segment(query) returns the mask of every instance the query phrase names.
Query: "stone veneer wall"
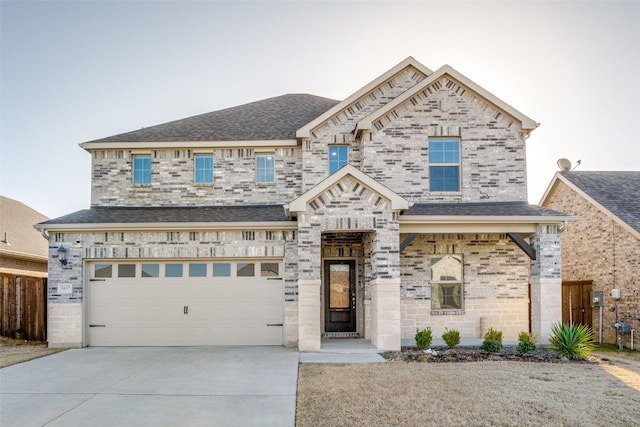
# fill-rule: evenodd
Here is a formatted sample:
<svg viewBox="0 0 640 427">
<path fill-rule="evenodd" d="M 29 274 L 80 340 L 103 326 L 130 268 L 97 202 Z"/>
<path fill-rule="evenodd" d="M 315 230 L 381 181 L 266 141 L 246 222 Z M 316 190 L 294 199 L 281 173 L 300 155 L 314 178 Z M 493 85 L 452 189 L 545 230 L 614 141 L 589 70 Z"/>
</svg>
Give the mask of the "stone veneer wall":
<svg viewBox="0 0 640 427">
<path fill-rule="evenodd" d="M 382 83 L 350 104 L 343 110 L 312 130 L 309 140 L 303 141 L 302 169 L 303 173 L 303 191 L 306 191 L 328 176 L 328 145 L 349 145 L 349 162 L 359 169 L 361 162 L 361 143 L 355 140 L 353 132 L 357 122 L 394 99 L 399 95 L 423 80 L 426 76 L 416 69 L 409 67 L 387 81 Z"/>
<path fill-rule="evenodd" d="M 545 206 L 571 215 L 576 218 L 561 235 L 562 253 L 562 269 L 563 281 L 593 281 L 592 291 L 603 291 L 604 299 L 603 318 L 603 342 L 612 344 L 616 343 L 616 331 L 611 325 L 616 322 L 616 315 L 636 330 L 636 334 L 640 334 L 640 240 L 573 190 L 563 182 L 559 182 L 551 197 L 547 199 Z M 597 337 L 599 324 L 599 309 L 595 308 L 592 311 L 592 324 Z M 622 299 L 616 300 L 610 296 L 613 288 L 621 289 Z M 640 338 L 636 335 L 634 348 L 640 348 Z M 629 347 L 630 335 L 625 335 L 624 344 Z"/>
<path fill-rule="evenodd" d="M 525 140 L 516 122 L 452 80 L 443 77 L 374 123 L 374 129 L 362 135 L 362 165 L 361 170 L 407 199 L 416 202 L 441 201 L 446 202 L 527 201 Z M 461 171 L 461 192 L 429 193 L 428 138 L 433 136 L 460 137 Z"/>
<path fill-rule="evenodd" d="M 284 204 L 301 194 L 301 151 L 299 147 L 260 149 L 259 153 L 273 152 L 275 156 L 275 184 L 257 184 L 255 172 L 255 150 L 251 148 L 234 149 L 188 150 L 149 150 L 145 151 L 113 150 L 97 150 L 92 152 L 92 190 L 91 205 L 96 206 L 194 206 L 274 204 Z M 134 186 L 132 176 L 133 154 L 147 154 L 152 156 L 152 181 L 150 185 L 142 186 Z M 194 154 L 214 154 L 214 182 L 207 185 L 194 184 Z"/>
<path fill-rule="evenodd" d="M 529 330 L 529 258 L 512 242 L 503 234 L 424 234 L 417 237 L 403 252 L 400 259 L 401 284 L 402 338 L 413 338 L 416 329 L 431 326 L 435 336 L 440 336 L 446 327 L 458 329 L 463 337 L 481 337 L 490 326 L 502 330 L 506 339 L 517 339 L 518 332 Z M 442 311 L 431 309 L 431 296 L 429 256 L 437 254 L 458 254 L 463 256 L 464 269 L 463 274 L 464 300 L 464 309 L 452 314 Z M 407 237 L 401 234 L 400 241 Z"/>
</svg>

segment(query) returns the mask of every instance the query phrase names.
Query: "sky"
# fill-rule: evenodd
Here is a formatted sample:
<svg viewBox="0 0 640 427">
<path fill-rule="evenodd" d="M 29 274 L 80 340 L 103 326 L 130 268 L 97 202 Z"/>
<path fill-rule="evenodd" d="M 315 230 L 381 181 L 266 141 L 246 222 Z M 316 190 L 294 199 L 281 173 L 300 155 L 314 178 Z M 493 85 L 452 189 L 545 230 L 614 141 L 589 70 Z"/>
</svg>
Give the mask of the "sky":
<svg viewBox="0 0 640 427">
<path fill-rule="evenodd" d="M 640 83 L 636 75 L 640 67 L 640 1 L 491 2 L 315 1 L 10 1 L 0 0 L 0 194 L 20 201 L 52 218 L 90 207 L 90 155 L 79 147 L 79 143 L 288 93 L 305 93 L 342 100 L 410 55 L 434 71 L 446 63 L 540 124 L 527 141 L 528 199 L 537 204 L 558 168 L 557 159 L 568 158 L 578 170 L 640 170 Z"/>
</svg>

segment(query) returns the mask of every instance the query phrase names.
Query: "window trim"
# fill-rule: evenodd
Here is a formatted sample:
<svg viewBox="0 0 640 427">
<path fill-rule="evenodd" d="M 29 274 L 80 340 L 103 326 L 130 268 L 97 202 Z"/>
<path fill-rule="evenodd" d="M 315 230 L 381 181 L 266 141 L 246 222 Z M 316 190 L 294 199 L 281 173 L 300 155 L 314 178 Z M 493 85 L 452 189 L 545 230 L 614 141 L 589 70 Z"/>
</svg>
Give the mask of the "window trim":
<svg viewBox="0 0 640 427">
<path fill-rule="evenodd" d="M 194 185 L 199 186 L 208 186 L 213 185 L 215 180 L 214 176 L 215 166 L 215 159 L 213 154 L 207 153 L 195 153 L 193 157 L 193 162 L 194 170 L 193 181 Z M 207 158 L 211 159 L 210 180 L 206 181 L 198 182 L 198 171 L 199 173 L 198 164 L 198 158 Z M 202 169 L 201 171 L 205 172 L 210 169 Z"/>
<path fill-rule="evenodd" d="M 343 144 L 333 144 L 328 146 L 328 151 L 327 149 L 328 157 L 328 169 L 329 175 L 332 175 L 343 167 L 349 164 L 349 145 Z M 331 149 L 338 149 L 343 147 L 346 151 L 346 158 L 342 164 L 334 170 L 332 172 L 332 163 L 331 158 L 332 154 Z"/>
<path fill-rule="evenodd" d="M 152 156 L 149 154 L 139 154 L 132 154 L 132 184 L 137 187 L 151 186 L 152 182 Z M 136 160 L 145 158 L 148 159 L 149 166 L 148 169 L 148 182 L 137 182 L 136 177 L 136 172 L 138 169 L 136 166 Z M 144 169 L 138 171 L 141 173 L 147 171 Z M 146 178 L 146 172 L 144 177 L 142 178 Z"/>
<path fill-rule="evenodd" d="M 428 139 L 428 162 L 429 184 L 429 192 L 433 193 L 444 194 L 448 193 L 453 194 L 458 194 L 461 192 L 462 184 L 461 137 L 432 137 Z M 432 168 L 445 168 L 447 167 L 453 167 L 457 168 L 457 173 L 458 177 L 457 182 L 457 189 L 453 190 L 449 189 L 441 190 L 433 190 Z M 453 141 L 457 142 L 457 147 L 458 161 L 454 162 L 432 163 L 432 155 L 431 142 L 442 142 L 445 141 L 449 142 Z"/>
<path fill-rule="evenodd" d="M 440 313 L 447 314 L 463 312 L 465 308 L 464 281 L 464 258 L 463 254 L 431 254 L 429 257 L 430 293 L 432 315 Z M 433 265 L 432 263 L 434 258 L 443 258 L 445 257 L 455 257 L 459 259 L 460 265 L 460 276 L 459 280 L 434 280 L 433 273 Z M 434 304 L 435 299 L 434 292 L 435 288 L 442 285 L 458 285 L 460 288 L 460 300 L 459 307 L 435 307 Z"/>
<path fill-rule="evenodd" d="M 255 154 L 255 180 L 256 184 L 263 185 L 272 185 L 276 183 L 275 170 L 275 152 L 261 152 Z M 272 181 L 260 180 L 260 170 L 266 170 L 266 168 L 259 168 L 258 162 L 260 158 L 267 158 L 268 161 L 270 156 L 272 159 L 272 163 L 271 167 Z"/>
</svg>

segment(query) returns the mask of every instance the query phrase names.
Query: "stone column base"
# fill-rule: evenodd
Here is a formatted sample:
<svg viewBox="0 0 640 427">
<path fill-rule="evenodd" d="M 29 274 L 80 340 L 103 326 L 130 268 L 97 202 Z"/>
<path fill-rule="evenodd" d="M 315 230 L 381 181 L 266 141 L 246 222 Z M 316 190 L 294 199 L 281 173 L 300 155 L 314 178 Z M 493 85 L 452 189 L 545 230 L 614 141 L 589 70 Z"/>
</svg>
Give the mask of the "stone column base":
<svg viewBox="0 0 640 427">
<path fill-rule="evenodd" d="M 551 335 L 551 329 L 554 323 L 562 323 L 562 284 L 561 279 L 551 279 L 535 278 L 531 277 L 531 322 L 532 332 L 538 336 L 542 345 L 546 345 Z"/>
<path fill-rule="evenodd" d="M 399 351 L 401 348 L 401 319 L 400 296 L 400 279 L 375 279 L 370 282 L 371 288 L 371 340 L 378 350 L 393 351 Z"/>
<path fill-rule="evenodd" d="M 47 304 L 47 336 L 48 346 L 54 348 L 77 348 L 82 347 L 83 343 L 82 330 L 82 303 L 61 303 L 57 304 Z"/>
<path fill-rule="evenodd" d="M 321 347 L 321 295 L 320 297 L 321 280 L 298 280 L 298 347 L 299 351 L 319 351 Z"/>
</svg>

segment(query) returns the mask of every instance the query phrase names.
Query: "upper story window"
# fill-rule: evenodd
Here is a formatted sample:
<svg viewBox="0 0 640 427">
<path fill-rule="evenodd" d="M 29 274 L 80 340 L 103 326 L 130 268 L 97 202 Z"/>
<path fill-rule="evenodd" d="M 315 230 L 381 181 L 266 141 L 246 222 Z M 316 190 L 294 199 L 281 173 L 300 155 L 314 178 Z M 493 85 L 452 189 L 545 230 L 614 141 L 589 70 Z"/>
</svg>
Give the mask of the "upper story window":
<svg viewBox="0 0 640 427">
<path fill-rule="evenodd" d="M 430 191 L 435 192 L 460 191 L 460 140 L 456 138 L 429 139 L 429 149 L 428 153 L 429 159 L 429 173 Z"/>
<path fill-rule="evenodd" d="M 275 174 L 274 170 L 275 162 L 275 154 L 256 154 L 256 183 L 275 183 Z"/>
<path fill-rule="evenodd" d="M 213 165 L 214 159 L 212 155 L 195 155 L 194 158 L 195 167 L 195 171 L 194 180 L 195 184 L 208 184 L 213 183 Z"/>
<path fill-rule="evenodd" d="M 151 156 L 147 155 L 133 155 L 133 185 L 147 185 L 151 184 Z"/>
<path fill-rule="evenodd" d="M 348 146 L 339 145 L 341 146 L 329 146 L 329 174 L 332 174 L 347 164 L 348 164 Z"/>
</svg>

